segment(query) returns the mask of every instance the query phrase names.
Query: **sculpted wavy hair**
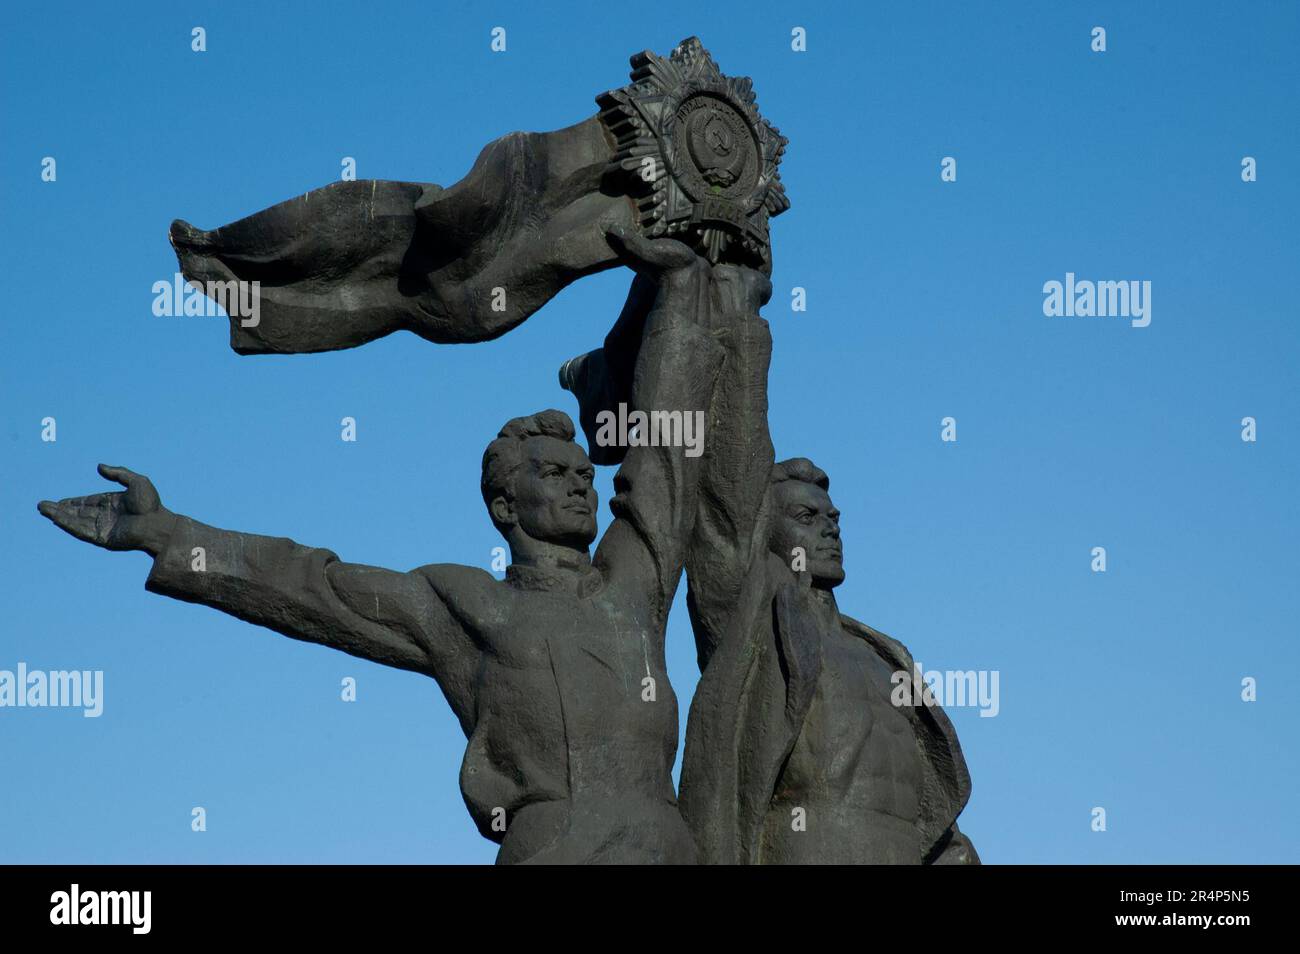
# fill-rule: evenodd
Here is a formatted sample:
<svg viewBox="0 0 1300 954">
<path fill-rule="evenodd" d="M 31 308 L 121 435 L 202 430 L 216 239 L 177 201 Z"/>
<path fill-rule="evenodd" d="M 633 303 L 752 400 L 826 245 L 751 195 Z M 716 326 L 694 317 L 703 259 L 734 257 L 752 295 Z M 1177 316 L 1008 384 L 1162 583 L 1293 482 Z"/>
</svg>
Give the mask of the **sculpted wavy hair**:
<svg viewBox="0 0 1300 954">
<path fill-rule="evenodd" d="M 522 445 L 529 438 L 543 436 L 569 441 L 575 439 L 575 429 L 572 421 L 566 413 L 552 408 L 530 415 L 511 419 L 502 427 L 497 436 L 486 448 L 482 459 L 480 489 L 485 504 L 490 508 L 492 500 L 501 495 L 511 501 L 514 496 L 514 480 L 516 472 L 523 462 Z"/>
</svg>

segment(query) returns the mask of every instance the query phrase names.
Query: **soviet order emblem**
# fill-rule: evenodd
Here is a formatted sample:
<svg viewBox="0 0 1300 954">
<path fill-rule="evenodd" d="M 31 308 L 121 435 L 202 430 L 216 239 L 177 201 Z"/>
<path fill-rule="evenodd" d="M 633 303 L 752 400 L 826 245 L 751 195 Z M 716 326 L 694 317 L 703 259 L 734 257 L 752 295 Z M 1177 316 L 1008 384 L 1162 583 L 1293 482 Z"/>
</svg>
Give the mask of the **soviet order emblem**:
<svg viewBox="0 0 1300 954">
<path fill-rule="evenodd" d="M 647 50 L 632 57 L 631 85 L 598 96 L 602 121 L 617 143 L 611 171 L 637 201 L 642 229 L 652 237 L 670 235 L 692 245 L 714 262 L 726 261 L 770 267 L 768 219 L 790 207 L 777 171 L 787 140 L 759 114 L 749 78 L 724 76 L 697 38 L 681 42 L 666 60 Z"/>
</svg>

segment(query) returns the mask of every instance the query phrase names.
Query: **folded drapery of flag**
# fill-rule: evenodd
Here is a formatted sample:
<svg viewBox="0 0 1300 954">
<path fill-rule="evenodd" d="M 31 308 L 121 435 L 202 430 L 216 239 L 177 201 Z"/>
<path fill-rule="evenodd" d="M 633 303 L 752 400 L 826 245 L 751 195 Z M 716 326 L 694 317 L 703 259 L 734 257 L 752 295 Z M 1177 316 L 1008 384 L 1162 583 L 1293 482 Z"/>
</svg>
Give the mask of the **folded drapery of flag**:
<svg viewBox="0 0 1300 954">
<path fill-rule="evenodd" d="M 601 112 L 584 122 L 550 133 L 512 133 L 487 145 L 466 177 L 448 189 L 432 184 L 371 180 L 334 183 L 209 232 L 175 221 L 170 234 L 185 278 L 219 304 L 255 299 L 250 315 L 231 315 L 231 347 L 240 354 L 317 352 L 350 348 L 403 329 L 440 344 L 490 340 L 514 328 L 574 280 L 619 263 L 606 234 L 621 227 L 685 242 L 713 263 L 736 263 L 771 274 L 768 219 L 790 207 L 777 171 L 787 140 L 759 114 L 750 79 L 725 76 L 696 37 L 680 42 L 667 59 L 646 50 L 631 57 L 630 85 L 596 97 Z M 573 383 L 598 385 L 603 371 L 596 360 Z"/>
<path fill-rule="evenodd" d="M 518 325 L 575 279 L 617 265 L 617 255 L 604 236 L 610 226 L 635 227 L 636 205 L 606 181 L 614 151 L 596 116 L 581 123 L 551 133 L 512 133 L 487 145 L 466 177 L 448 189 L 432 184 L 368 180 L 333 183 L 209 232 L 179 220 L 171 226 L 171 239 L 186 280 L 205 289 L 212 283 L 258 282 L 259 320 L 254 324 L 231 317 L 231 347 L 240 354 L 321 352 L 354 347 L 403 329 L 440 344 L 495 339 Z"/>
</svg>

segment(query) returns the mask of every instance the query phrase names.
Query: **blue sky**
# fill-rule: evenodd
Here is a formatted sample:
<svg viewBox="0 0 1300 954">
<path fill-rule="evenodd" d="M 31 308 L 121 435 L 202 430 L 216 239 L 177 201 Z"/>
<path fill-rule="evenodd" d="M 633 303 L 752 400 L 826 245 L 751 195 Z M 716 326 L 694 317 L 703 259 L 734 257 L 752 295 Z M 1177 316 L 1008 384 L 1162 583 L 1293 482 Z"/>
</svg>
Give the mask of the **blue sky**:
<svg viewBox="0 0 1300 954">
<path fill-rule="evenodd" d="M 791 141 L 781 172 L 793 207 L 775 222 L 771 423 L 778 456 L 812 456 L 829 474 L 843 521 L 848 579 L 838 592 L 842 610 L 904 641 L 926 668 L 999 671 L 1000 714 L 952 708 L 975 786 L 961 823 L 987 862 L 1292 862 L 1300 845 L 1295 796 L 1298 474 L 1296 104 L 1300 10 L 1294 3 L 909 3 L 818 5 L 665 2 L 639 6 L 376 3 L 33 4 L 3 34 L 2 242 L 7 337 L 0 379 L 4 432 L 1 668 L 104 670 L 105 714 L 90 720 L 71 710 L 0 709 L 0 862 L 491 862 L 496 848 L 475 833 L 456 786 L 465 739 L 434 684 L 144 592 L 147 556 L 103 552 L 62 535 L 35 512 L 36 500 L 112 489 L 93 472 L 101 460 L 150 474 L 168 507 L 211 524 L 331 547 L 345 559 L 405 569 L 434 561 L 488 565 L 498 540 L 477 493 L 481 450 L 507 417 L 573 402 L 554 383 L 559 363 L 598 344 L 621 306 L 629 275 L 611 272 L 575 284 L 509 336 L 488 344 L 439 348 L 405 334 L 332 355 L 240 358 L 228 349 L 224 318 L 155 318 L 150 287 L 176 271 L 165 231 L 177 216 L 209 229 L 336 179 L 347 155 L 361 177 L 454 183 L 488 141 L 516 129 L 553 130 L 593 115 L 595 94 L 626 82 L 628 55 L 699 35 L 726 73 L 753 76 L 763 111 Z M 1152 282 L 1152 323 L 1044 316 L 1042 285 L 1066 276 Z M 698 676 L 681 593 L 668 632 L 670 673 L 684 707 Z M 359 702 L 338 701 L 343 677 L 358 679 Z M 358 442 L 339 441 L 341 417 L 357 418 Z M 957 182 L 940 182 L 942 157 L 958 159 Z M 492 27 L 507 28 L 507 52 L 490 52 Z M 207 809 L 208 831 L 190 831 L 191 807 Z M 207 29 L 207 53 L 190 51 L 192 27 Z M 1107 28 L 1107 52 L 1090 51 L 1092 27 Z M 1242 157 L 1257 158 L 1258 182 L 1241 181 Z M 958 441 L 939 440 L 943 417 L 957 418 Z M 792 287 L 807 289 L 808 311 L 790 311 Z M 1107 548 L 1107 572 L 1090 571 L 1094 546 Z M 1258 441 L 1241 441 L 1242 417 L 1257 419 Z M 807 29 L 807 52 L 789 49 L 794 26 Z M 43 417 L 57 418 L 57 442 L 41 441 Z M 1240 700 L 1246 676 L 1258 679 L 1258 702 Z M 44 156 L 56 157 L 57 182 L 40 180 Z M 1106 808 L 1107 831 L 1092 831 L 1092 808 Z M 598 478 L 606 523 L 611 471 Z"/>
</svg>

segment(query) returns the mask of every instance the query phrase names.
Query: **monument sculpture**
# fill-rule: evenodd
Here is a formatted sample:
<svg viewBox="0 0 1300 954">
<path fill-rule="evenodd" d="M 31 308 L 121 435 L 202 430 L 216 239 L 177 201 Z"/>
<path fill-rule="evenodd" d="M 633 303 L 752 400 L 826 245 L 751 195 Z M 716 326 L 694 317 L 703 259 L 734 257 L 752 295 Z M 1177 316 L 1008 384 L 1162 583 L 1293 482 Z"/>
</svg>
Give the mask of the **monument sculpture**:
<svg viewBox="0 0 1300 954">
<path fill-rule="evenodd" d="M 691 561 L 689 604 L 703 675 L 692 702 L 681 785 L 682 809 L 707 861 L 733 863 L 921 863 L 978 864 L 974 848 L 955 823 L 971 792 L 968 772 L 954 729 L 940 707 L 922 696 L 915 705 L 895 706 L 892 699 L 896 673 L 913 674 L 913 660 L 901 643 L 839 612 L 832 590 L 845 580 L 838 511 L 830 499 L 828 477 L 808 459 L 796 458 L 774 465 L 742 575 L 707 560 Z"/>
<path fill-rule="evenodd" d="M 562 364 L 559 380 L 577 399 L 585 452 L 566 413 L 548 409 L 507 422 L 482 455 L 481 496 L 512 557 L 503 581 L 475 567 L 436 563 L 405 572 L 342 562 L 333 552 L 277 538 L 221 530 L 167 510 L 149 479 L 117 466 L 99 470 L 126 490 L 39 503 L 40 513 L 77 538 L 111 550 L 143 550 L 154 558 L 148 590 L 214 608 L 280 633 L 435 679 L 467 735 L 460 789 L 479 832 L 500 845 L 498 863 L 978 863 L 974 848 L 955 825 L 971 786 L 956 734 L 937 704 L 901 709 L 889 703 L 890 674 L 913 666 L 902 644 L 839 613 L 832 590 L 844 579 L 838 522 L 825 474 L 803 458 L 776 464 L 766 416 L 771 335 L 758 311 L 771 295 L 769 219 L 790 207 L 777 171 L 787 141 L 759 114 L 750 80 L 724 75 L 693 37 L 663 58 L 647 51 L 633 57 L 630 85 L 598 96 L 599 114 L 557 133 L 509 135 L 487 146 L 466 178 L 453 186 L 377 181 L 335 183 L 210 232 L 175 222 L 170 235 L 186 279 L 211 295 L 213 284 L 260 282 L 260 321 L 231 320 L 231 346 L 239 353 L 306 353 L 354 347 L 401 329 L 436 343 L 482 341 L 507 333 L 579 277 L 620 265 L 634 273 L 625 304 L 601 348 Z M 702 679 L 690 708 L 679 801 L 672 782 L 680 719 L 664 661 L 667 615 L 684 569 Z M 617 465 L 611 524 L 597 546 L 594 465 Z M 611 441 L 601 427 L 616 407 L 639 416 L 628 439 Z M 695 412 L 706 422 L 701 448 L 686 447 L 673 423 Z"/>
</svg>

